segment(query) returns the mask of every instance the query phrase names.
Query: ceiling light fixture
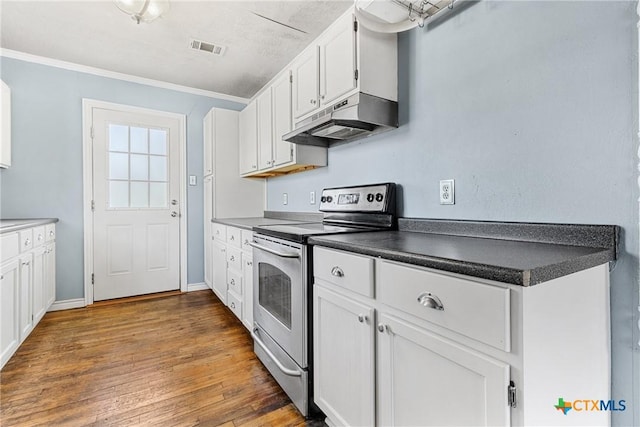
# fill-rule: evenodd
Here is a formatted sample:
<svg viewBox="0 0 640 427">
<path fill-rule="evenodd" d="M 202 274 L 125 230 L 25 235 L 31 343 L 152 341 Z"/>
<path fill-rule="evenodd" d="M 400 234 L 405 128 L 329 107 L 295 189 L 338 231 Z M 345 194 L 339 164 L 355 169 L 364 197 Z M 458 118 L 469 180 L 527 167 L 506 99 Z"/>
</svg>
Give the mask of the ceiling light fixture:
<svg viewBox="0 0 640 427">
<path fill-rule="evenodd" d="M 139 24 L 142 22 L 149 23 L 160 17 L 164 13 L 169 10 L 169 0 L 115 0 L 116 6 L 122 11 L 128 14 Z"/>
</svg>

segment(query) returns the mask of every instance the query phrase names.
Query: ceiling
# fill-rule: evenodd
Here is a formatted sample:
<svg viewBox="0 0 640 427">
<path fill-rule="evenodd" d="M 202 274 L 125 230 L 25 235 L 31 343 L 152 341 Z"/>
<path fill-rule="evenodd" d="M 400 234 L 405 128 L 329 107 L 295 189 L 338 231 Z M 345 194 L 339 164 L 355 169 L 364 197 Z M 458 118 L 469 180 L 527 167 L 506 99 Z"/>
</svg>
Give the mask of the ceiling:
<svg viewBox="0 0 640 427">
<path fill-rule="evenodd" d="M 171 9 L 162 17 L 154 22 L 137 24 L 108 0 L 90 1 L 0 1 L 0 46 L 3 48 L 106 70 L 249 99 L 352 4 L 353 0 L 307 1 L 201 1 L 171 0 Z M 189 48 L 192 39 L 227 46 L 222 57 Z"/>
</svg>

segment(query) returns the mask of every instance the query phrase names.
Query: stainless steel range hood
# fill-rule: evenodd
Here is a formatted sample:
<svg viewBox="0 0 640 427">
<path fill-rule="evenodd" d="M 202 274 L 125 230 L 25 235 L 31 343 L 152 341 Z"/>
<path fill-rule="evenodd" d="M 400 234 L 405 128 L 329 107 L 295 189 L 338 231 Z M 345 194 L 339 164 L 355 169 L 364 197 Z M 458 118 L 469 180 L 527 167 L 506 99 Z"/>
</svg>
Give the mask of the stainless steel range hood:
<svg viewBox="0 0 640 427">
<path fill-rule="evenodd" d="M 296 123 L 296 129 L 289 133 L 284 135 L 283 139 L 292 143 L 327 147 L 333 143 L 354 140 L 389 130 L 398 127 L 398 106 L 397 102 L 384 99 L 363 93 L 358 93 L 346 98 L 300 122 Z"/>
</svg>

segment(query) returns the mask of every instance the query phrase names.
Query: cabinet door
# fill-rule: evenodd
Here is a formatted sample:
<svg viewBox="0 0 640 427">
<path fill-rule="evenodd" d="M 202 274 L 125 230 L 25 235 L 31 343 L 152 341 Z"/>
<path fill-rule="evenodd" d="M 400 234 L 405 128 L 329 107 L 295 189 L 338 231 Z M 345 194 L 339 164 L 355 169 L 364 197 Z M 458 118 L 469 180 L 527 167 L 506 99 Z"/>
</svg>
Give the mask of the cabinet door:
<svg viewBox="0 0 640 427">
<path fill-rule="evenodd" d="M 244 306 L 243 315 L 243 324 L 251 331 L 253 324 L 253 260 L 252 253 L 248 252 L 243 252 L 242 261 L 243 261 L 242 274 L 243 286 L 244 284 L 243 295 Z"/>
<path fill-rule="evenodd" d="M 212 245 L 213 286 L 212 290 L 213 290 L 222 302 L 226 305 L 227 297 L 227 293 L 226 272 L 227 268 L 226 255 L 226 245 L 222 244 L 215 240 Z"/>
<path fill-rule="evenodd" d="M 507 387 L 509 383 L 509 365 L 474 351 L 392 316 L 382 313 L 379 318 L 378 332 L 378 420 L 380 425 L 391 426 L 419 425 L 424 426 L 505 426 L 510 424 L 510 414 L 507 402 Z"/>
<path fill-rule="evenodd" d="M 212 246 L 213 242 L 211 230 L 212 223 L 209 221 L 208 225 L 205 220 L 204 253 L 204 280 L 206 285 L 212 290 L 213 277 L 212 276 L 213 271 L 212 260 Z"/>
<path fill-rule="evenodd" d="M 20 299 L 19 316 L 20 340 L 23 341 L 33 329 L 34 322 L 32 298 L 33 288 L 33 276 L 32 272 L 33 256 L 31 253 L 25 254 L 20 257 Z"/>
<path fill-rule="evenodd" d="M 273 164 L 272 145 L 272 140 L 273 136 L 272 131 L 272 108 L 271 104 L 272 100 L 271 95 L 271 88 L 269 88 L 257 98 L 257 123 L 258 145 L 258 169 L 261 170 L 270 168 Z"/>
<path fill-rule="evenodd" d="M 314 400 L 334 425 L 371 426 L 375 423 L 374 362 L 374 309 L 320 286 L 314 285 L 314 326 L 313 330 L 314 356 Z"/>
<path fill-rule="evenodd" d="M 239 119 L 239 165 L 240 175 L 250 173 L 258 170 L 257 126 L 257 113 L 256 102 L 254 101 L 249 104 L 240 112 Z"/>
<path fill-rule="evenodd" d="M 204 229 L 205 233 L 204 258 L 204 264 L 205 282 L 209 288 L 212 288 L 212 259 L 212 248 L 211 248 L 213 233 L 213 226 L 212 222 L 213 216 L 213 176 L 209 176 L 203 179 L 204 195 Z"/>
<path fill-rule="evenodd" d="M 203 137 L 204 135 L 203 144 L 203 164 L 203 172 L 204 176 L 211 175 L 213 172 L 213 138 L 214 116 L 214 110 L 212 110 L 204 117 L 203 126 Z"/>
<path fill-rule="evenodd" d="M 298 118 L 314 110 L 318 107 L 318 49 L 314 45 L 305 50 L 299 59 L 292 65 L 292 74 L 293 80 L 292 84 L 294 117 Z"/>
<path fill-rule="evenodd" d="M 339 97 L 351 91 L 357 87 L 356 72 L 357 68 L 356 55 L 356 32 L 354 28 L 354 17 L 349 14 L 333 25 L 328 33 L 321 39 L 319 48 L 320 52 L 320 93 L 321 105 L 326 105 L 331 103 Z"/>
<path fill-rule="evenodd" d="M 36 324 L 44 315 L 47 309 L 47 297 L 48 293 L 46 288 L 47 282 L 47 264 L 45 258 L 47 255 L 48 247 L 41 247 L 33 251 L 33 298 L 32 296 L 34 320 Z"/>
<path fill-rule="evenodd" d="M 20 341 L 19 328 L 19 305 L 20 287 L 19 276 L 20 264 L 19 259 L 15 258 L 2 265 L 0 269 L 0 368 L 6 363 L 18 347 Z"/>
<path fill-rule="evenodd" d="M 293 144 L 283 140 L 283 136 L 292 130 L 291 88 L 290 73 L 285 73 L 280 79 L 276 81 L 272 87 L 273 107 L 273 154 L 275 166 L 281 165 L 293 161 Z"/>
<path fill-rule="evenodd" d="M 55 242 L 48 244 L 45 256 L 45 275 L 44 279 L 45 283 L 44 285 L 45 293 L 45 306 L 47 311 L 55 301 L 56 297 L 56 247 Z"/>
</svg>

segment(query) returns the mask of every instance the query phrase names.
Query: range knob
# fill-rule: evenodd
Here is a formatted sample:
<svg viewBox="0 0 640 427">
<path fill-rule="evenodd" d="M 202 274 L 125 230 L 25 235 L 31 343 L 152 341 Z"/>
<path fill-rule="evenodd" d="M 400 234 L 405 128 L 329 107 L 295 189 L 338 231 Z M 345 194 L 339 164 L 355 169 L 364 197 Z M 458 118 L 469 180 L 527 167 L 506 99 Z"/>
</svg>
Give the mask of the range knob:
<svg viewBox="0 0 640 427">
<path fill-rule="evenodd" d="M 370 193 L 366 195 L 368 196 L 366 197 L 368 202 L 370 203 L 374 201 L 374 194 Z"/>
<path fill-rule="evenodd" d="M 332 196 L 327 196 L 326 199 L 327 202 L 330 203 L 334 200 L 333 199 Z"/>
<path fill-rule="evenodd" d="M 377 193 L 375 197 L 375 200 L 378 202 L 382 202 L 383 200 L 383 194 L 381 193 Z"/>
<path fill-rule="evenodd" d="M 320 203 L 325 203 L 327 200 L 328 199 L 324 196 L 322 196 L 320 200 L 322 202 Z"/>
</svg>

